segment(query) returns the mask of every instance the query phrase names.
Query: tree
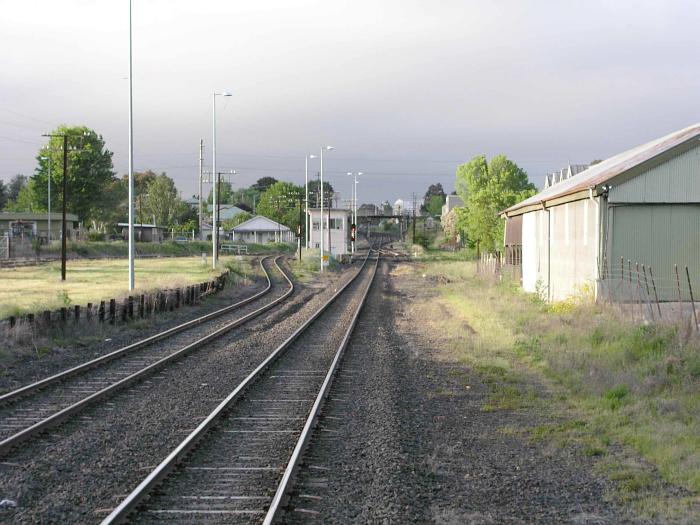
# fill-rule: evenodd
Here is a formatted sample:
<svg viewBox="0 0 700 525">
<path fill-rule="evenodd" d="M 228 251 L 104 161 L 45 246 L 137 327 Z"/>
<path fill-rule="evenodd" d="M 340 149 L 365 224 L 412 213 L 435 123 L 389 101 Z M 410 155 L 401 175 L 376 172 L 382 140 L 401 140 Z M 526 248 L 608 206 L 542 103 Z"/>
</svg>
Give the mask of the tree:
<svg viewBox="0 0 700 525">
<path fill-rule="evenodd" d="M 7 198 L 12 201 L 16 201 L 22 189 L 27 185 L 28 181 L 27 176 L 20 174 L 16 174 L 10 181 L 8 188 L 8 194 Z"/>
<path fill-rule="evenodd" d="M 535 187 L 528 180 L 526 172 L 503 155 L 494 156 L 489 163 L 484 155 L 474 157 L 470 162 L 458 166 L 456 177 L 456 186 L 458 194 L 465 203 L 466 234 L 483 250 L 494 250 L 502 245 L 504 225 L 498 214 L 504 209 L 536 193 Z"/>
<path fill-rule="evenodd" d="M 106 149 L 104 139 L 94 131 L 84 126 L 71 127 L 63 125 L 55 129 L 52 134 L 57 135 L 68 134 L 68 140 L 67 208 L 85 221 L 103 215 L 106 207 L 113 206 L 113 199 L 108 191 L 115 179 L 112 161 L 112 152 Z M 48 167 L 51 162 L 52 195 L 52 210 L 58 210 L 62 202 L 63 158 L 63 139 L 59 137 L 50 137 L 47 149 L 41 149 L 36 156 L 38 165 L 32 177 L 32 201 L 34 209 L 43 210 L 47 209 L 48 187 Z"/>
<path fill-rule="evenodd" d="M 312 180 L 308 182 L 309 202 L 309 207 L 320 207 L 319 192 L 319 180 Z M 327 203 L 329 198 L 332 197 L 335 192 L 331 184 L 325 181 L 324 180 L 323 187 L 324 193 L 326 200 L 323 202 Z"/>
<path fill-rule="evenodd" d="M 178 196 L 174 181 L 163 173 L 148 182 L 146 189 L 147 194 L 144 199 L 144 210 L 146 217 L 152 218 L 158 226 L 171 226 L 175 221 L 181 201 Z"/>
<path fill-rule="evenodd" d="M 8 189 L 3 180 L 0 180 L 0 210 L 4 209 L 7 204 L 8 200 Z"/>
<path fill-rule="evenodd" d="M 425 208 L 430 216 L 436 216 L 441 215 L 442 209 L 444 202 L 444 196 L 437 195 L 433 195 L 426 201 Z"/>
<path fill-rule="evenodd" d="M 304 197 L 304 187 L 281 181 L 272 185 L 261 196 L 260 201 L 257 207 L 257 213 L 281 223 L 294 230 L 299 222 L 299 199 Z"/>
<path fill-rule="evenodd" d="M 258 179 L 256 183 L 250 187 L 259 193 L 263 194 L 266 190 L 277 182 L 277 179 L 267 176 Z"/>
<path fill-rule="evenodd" d="M 427 211 L 431 216 L 440 215 L 442 206 L 445 202 L 446 196 L 441 183 L 431 184 L 428 188 L 423 198 L 424 203 L 421 207 L 421 211 Z"/>
<path fill-rule="evenodd" d="M 443 187 L 441 183 L 431 184 L 428 188 L 424 196 L 424 202 L 427 203 L 430 201 L 433 196 L 437 196 L 441 198 L 442 201 L 441 206 L 444 202 L 446 197 Z"/>
</svg>

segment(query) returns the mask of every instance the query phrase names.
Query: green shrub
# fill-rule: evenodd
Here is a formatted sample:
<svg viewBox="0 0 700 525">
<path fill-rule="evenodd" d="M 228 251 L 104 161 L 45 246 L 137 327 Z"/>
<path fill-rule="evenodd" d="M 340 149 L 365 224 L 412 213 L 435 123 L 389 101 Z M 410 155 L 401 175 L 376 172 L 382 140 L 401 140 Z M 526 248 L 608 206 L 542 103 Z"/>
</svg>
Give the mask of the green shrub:
<svg viewBox="0 0 700 525">
<path fill-rule="evenodd" d="M 88 234 L 88 240 L 93 242 L 98 241 L 105 241 L 105 234 L 101 232 L 91 231 Z"/>
<path fill-rule="evenodd" d="M 605 392 L 603 396 L 611 410 L 617 410 L 626 400 L 630 392 L 628 387 L 625 385 L 619 385 Z"/>
</svg>

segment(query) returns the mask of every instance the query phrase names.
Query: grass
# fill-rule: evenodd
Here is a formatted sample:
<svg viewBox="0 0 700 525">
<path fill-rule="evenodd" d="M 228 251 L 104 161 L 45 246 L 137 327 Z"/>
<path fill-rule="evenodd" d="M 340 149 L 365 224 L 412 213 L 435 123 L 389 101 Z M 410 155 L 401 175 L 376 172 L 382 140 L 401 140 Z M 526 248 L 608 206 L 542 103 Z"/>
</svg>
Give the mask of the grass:
<svg viewBox="0 0 700 525">
<path fill-rule="evenodd" d="M 127 260 L 68 260 L 66 282 L 60 280 L 60 262 L 17 268 L 0 269 L 0 318 L 32 312 L 55 309 L 73 304 L 84 304 L 127 295 Z M 207 264 L 199 257 L 136 260 L 135 266 L 135 279 L 138 287 L 136 293 L 153 289 L 172 287 L 206 281 L 221 273 L 224 266 L 243 276 L 251 271 L 249 264 L 237 261 L 235 257 L 224 256 L 219 269 L 212 270 L 210 260 Z"/>
<path fill-rule="evenodd" d="M 535 405 L 554 410 L 565 421 L 534 428 L 532 439 L 547 439 L 578 446 L 583 453 L 596 459 L 619 488 L 616 496 L 651 517 L 674 519 L 694 505 L 695 513 L 700 505 L 700 338 L 674 326 L 634 324 L 610 309 L 592 303 L 585 295 L 563 303 L 548 305 L 531 295 L 523 293 L 513 282 L 484 280 L 476 275 L 474 262 L 436 261 L 420 266 L 421 278 L 438 290 L 427 307 L 435 332 L 443 334 L 448 342 L 448 358 L 463 362 L 477 371 L 490 389 L 490 398 L 484 410 L 515 409 Z M 640 466 L 629 462 L 617 466 L 612 449 L 621 445 L 635 451 L 645 461 Z M 656 478 L 687 490 L 687 496 L 662 501 Z"/>
</svg>

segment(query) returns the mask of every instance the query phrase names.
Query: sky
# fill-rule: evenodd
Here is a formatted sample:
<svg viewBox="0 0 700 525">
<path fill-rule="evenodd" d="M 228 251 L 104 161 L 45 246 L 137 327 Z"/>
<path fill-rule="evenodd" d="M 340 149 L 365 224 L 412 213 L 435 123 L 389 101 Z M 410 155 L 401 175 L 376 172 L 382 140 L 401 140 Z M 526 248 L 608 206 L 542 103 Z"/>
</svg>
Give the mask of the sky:
<svg viewBox="0 0 700 525">
<path fill-rule="evenodd" d="M 539 188 L 547 172 L 611 155 L 699 121 L 700 87 L 700 3 L 674 0 L 586 1 L 353 0 L 235 1 L 133 0 L 133 97 L 135 170 L 166 171 L 186 198 L 197 193 L 199 140 L 205 141 L 205 169 L 211 169 L 212 92 L 230 90 L 233 97 L 217 99 L 217 169 L 235 169 L 234 187 L 248 186 L 263 175 L 303 184 L 305 155 L 318 153 L 323 144 L 336 147 L 324 157 L 324 176 L 346 199 L 352 183 L 345 173 L 363 171 L 357 194 L 362 203 L 422 196 L 429 185 L 440 181 L 448 192 L 453 191 L 456 166 L 479 154 L 505 154 L 523 168 Z M 0 177 L 8 181 L 15 173 L 32 174 L 43 134 L 61 123 L 91 127 L 104 137 L 119 176 L 127 172 L 128 74 L 128 0 L 0 0 Z M 318 160 L 310 160 L 310 175 L 319 171 Z"/>
</svg>

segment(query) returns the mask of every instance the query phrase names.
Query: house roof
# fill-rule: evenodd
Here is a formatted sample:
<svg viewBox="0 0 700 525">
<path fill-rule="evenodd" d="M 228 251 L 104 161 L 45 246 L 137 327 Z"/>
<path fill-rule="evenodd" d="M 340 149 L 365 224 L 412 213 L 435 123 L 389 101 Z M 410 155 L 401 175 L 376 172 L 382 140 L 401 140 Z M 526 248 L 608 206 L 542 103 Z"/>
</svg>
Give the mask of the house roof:
<svg viewBox="0 0 700 525">
<path fill-rule="evenodd" d="M 34 221 L 39 220 L 48 220 L 48 213 L 44 212 L 39 213 L 35 212 L 0 212 L 0 221 L 11 220 L 11 221 L 18 220 Z M 62 221 L 62 213 L 58 212 L 51 212 L 51 219 L 54 221 Z M 79 220 L 78 215 L 71 213 L 66 213 L 66 220 L 74 222 Z"/>
<path fill-rule="evenodd" d="M 700 124 L 695 124 L 633 148 L 602 161 L 563 181 L 552 185 L 535 195 L 518 203 L 501 213 L 506 216 L 515 215 L 528 211 L 526 208 L 538 205 L 547 205 L 548 201 L 567 197 L 583 191 L 596 190 L 615 178 L 646 162 L 700 137 Z"/>
<path fill-rule="evenodd" d="M 225 205 L 227 206 L 222 205 L 220 211 L 220 215 L 219 219 L 223 221 L 223 220 L 227 220 L 233 218 L 239 214 L 245 211 L 241 209 L 234 205 Z"/>
<path fill-rule="evenodd" d="M 266 232 L 289 231 L 288 227 L 273 220 L 263 216 L 258 215 L 234 227 L 233 231 L 237 233 L 250 232 Z"/>
</svg>

